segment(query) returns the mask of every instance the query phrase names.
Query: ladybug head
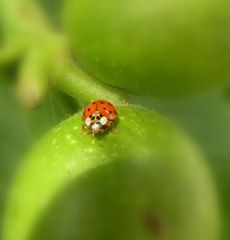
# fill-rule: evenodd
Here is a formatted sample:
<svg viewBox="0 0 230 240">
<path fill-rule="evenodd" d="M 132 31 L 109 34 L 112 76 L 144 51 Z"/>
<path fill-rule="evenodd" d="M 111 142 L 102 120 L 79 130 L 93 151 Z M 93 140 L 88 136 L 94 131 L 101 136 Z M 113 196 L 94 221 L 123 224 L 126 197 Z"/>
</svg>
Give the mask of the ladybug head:
<svg viewBox="0 0 230 240">
<path fill-rule="evenodd" d="M 106 117 L 102 115 L 98 112 L 96 112 L 94 113 L 85 119 L 85 123 L 86 127 L 90 129 L 92 131 L 96 133 L 101 131 L 101 129 L 105 126 L 108 121 L 107 117 Z"/>
</svg>

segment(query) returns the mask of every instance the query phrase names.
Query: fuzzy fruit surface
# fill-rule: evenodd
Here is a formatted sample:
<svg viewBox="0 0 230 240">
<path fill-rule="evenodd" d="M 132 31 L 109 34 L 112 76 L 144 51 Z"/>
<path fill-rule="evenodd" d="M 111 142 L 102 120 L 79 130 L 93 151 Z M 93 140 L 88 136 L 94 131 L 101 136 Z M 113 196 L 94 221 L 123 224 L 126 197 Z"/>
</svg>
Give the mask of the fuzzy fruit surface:
<svg viewBox="0 0 230 240">
<path fill-rule="evenodd" d="M 90 0 L 72 0 L 67 3 L 64 16 L 65 27 L 75 52 L 77 63 L 85 70 L 100 80 L 113 86 L 120 87 L 141 95 L 161 96 L 183 96 L 190 95 L 209 88 L 223 85 L 229 81 L 230 77 L 229 63 L 230 57 L 229 2 L 224 0 L 203 0 L 187 1 L 175 0 L 171 1 L 131 0 L 121 0 L 113 1 L 101 0 L 94 2 Z"/>
<path fill-rule="evenodd" d="M 218 209 L 215 192 L 211 177 L 203 160 L 195 148 L 180 131 L 158 114 L 133 106 L 118 106 L 119 121 L 116 126 L 116 131 L 94 137 L 82 131 L 82 112 L 66 120 L 47 134 L 29 155 L 18 173 L 10 193 L 4 226 L 4 240 L 22 240 L 79 239 L 83 240 L 122 239 L 146 240 L 151 239 L 180 240 L 217 240 L 218 230 Z"/>
</svg>

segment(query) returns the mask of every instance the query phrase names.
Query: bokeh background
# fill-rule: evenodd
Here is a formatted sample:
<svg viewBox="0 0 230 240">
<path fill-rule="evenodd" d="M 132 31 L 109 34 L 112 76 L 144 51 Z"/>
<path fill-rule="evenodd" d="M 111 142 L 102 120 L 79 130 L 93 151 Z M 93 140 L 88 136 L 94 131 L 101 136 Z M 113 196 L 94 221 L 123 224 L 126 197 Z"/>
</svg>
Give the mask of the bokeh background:
<svg viewBox="0 0 230 240">
<path fill-rule="evenodd" d="M 127 94 L 128 101 L 132 103 L 142 105 L 150 109 L 157 111 L 171 120 L 183 129 L 193 140 L 203 153 L 207 161 L 214 179 L 217 188 L 222 218 L 221 223 L 221 240 L 226 240 L 230 239 L 230 84 L 223 87 L 215 87 L 193 95 L 176 98 L 161 98 L 138 96 Z M 17 74 L 17 64 L 14 63 L 9 66 L 0 68 L 0 227 L 4 217 L 4 208 L 7 201 L 7 194 L 11 184 L 24 156 L 41 137 L 48 131 L 60 122 L 80 109 L 72 98 L 54 89 L 50 90 L 43 103 L 36 109 L 27 109 L 20 104 L 16 96 L 15 81 Z M 39 0 L 37 1 L 50 20 L 57 31 L 61 30 L 61 14 L 63 6 L 63 0 Z"/>
</svg>

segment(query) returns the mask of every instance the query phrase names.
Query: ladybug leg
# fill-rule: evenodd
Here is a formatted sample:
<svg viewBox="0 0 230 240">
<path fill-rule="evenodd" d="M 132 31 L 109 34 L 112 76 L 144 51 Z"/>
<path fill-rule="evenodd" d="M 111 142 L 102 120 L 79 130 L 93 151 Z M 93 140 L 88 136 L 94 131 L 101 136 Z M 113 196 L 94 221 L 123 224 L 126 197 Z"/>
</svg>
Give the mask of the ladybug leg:
<svg viewBox="0 0 230 240">
<path fill-rule="evenodd" d="M 115 126 L 114 122 L 111 122 L 111 132 L 117 132 L 118 131 L 116 127 Z"/>
<path fill-rule="evenodd" d="M 111 132 L 117 132 L 117 130 L 114 125 L 112 125 L 111 130 Z"/>
<path fill-rule="evenodd" d="M 82 129 L 82 131 L 80 131 L 80 135 L 81 137 L 86 134 L 87 130 L 83 124 Z"/>
<path fill-rule="evenodd" d="M 106 125 L 107 129 L 111 131 L 109 132 L 111 132 L 115 131 L 114 122 L 110 120 L 109 120 Z"/>
<path fill-rule="evenodd" d="M 92 136 L 95 137 L 97 137 L 95 136 L 99 133 L 103 133 L 105 131 L 103 129 L 99 129 L 96 131 L 91 131 Z"/>
<path fill-rule="evenodd" d="M 82 126 L 83 131 L 89 131 L 88 127 L 85 125 Z"/>
<path fill-rule="evenodd" d="M 83 135 L 87 133 L 92 133 L 92 131 L 87 127 L 89 126 L 83 125 L 82 128 L 82 133 Z"/>
</svg>

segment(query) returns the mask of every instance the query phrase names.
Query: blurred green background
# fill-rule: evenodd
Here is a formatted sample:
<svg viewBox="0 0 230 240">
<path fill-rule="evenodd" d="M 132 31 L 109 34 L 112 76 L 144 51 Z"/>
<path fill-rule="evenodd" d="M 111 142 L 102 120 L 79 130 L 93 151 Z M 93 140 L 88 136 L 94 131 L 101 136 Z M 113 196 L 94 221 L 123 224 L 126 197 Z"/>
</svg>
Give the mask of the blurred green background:
<svg viewBox="0 0 230 240">
<path fill-rule="evenodd" d="M 158 98 L 132 95 L 128 95 L 128 101 L 132 103 L 141 105 L 157 111 L 170 119 L 187 132 L 204 154 L 207 160 L 215 180 L 221 205 L 222 217 L 221 229 L 222 236 L 221 240 L 230 240 L 230 86 L 220 88 L 216 88 L 199 93 L 193 96 L 185 96 L 182 98 Z M 7 193 L 10 185 L 19 166 L 24 156 L 39 139 L 49 130 L 63 120 L 67 118 L 78 110 L 76 102 L 71 98 L 61 93 L 54 89 L 51 89 L 43 104 L 36 109 L 30 110 L 26 109 L 19 104 L 15 96 L 15 80 L 17 67 L 13 64 L 12 66 L 0 69 L 0 170 L 0 225 L 3 219 Z M 61 29 L 61 15 L 63 4 L 63 0 L 39 0 L 39 3 L 57 30 Z"/>
</svg>

